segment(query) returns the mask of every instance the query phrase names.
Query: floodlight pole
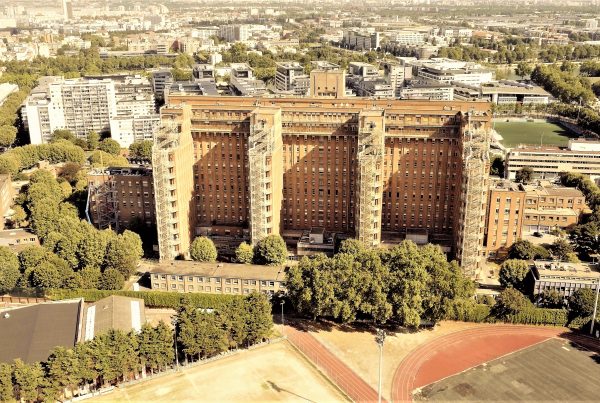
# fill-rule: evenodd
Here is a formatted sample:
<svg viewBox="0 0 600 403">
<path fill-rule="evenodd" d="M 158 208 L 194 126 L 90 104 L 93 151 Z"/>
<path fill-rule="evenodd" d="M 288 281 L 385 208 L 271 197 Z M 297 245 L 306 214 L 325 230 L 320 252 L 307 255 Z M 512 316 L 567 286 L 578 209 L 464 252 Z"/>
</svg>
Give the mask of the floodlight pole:
<svg viewBox="0 0 600 403">
<path fill-rule="evenodd" d="M 378 403 L 381 403 L 382 399 L 382 373 L 383 351 L 383 347 L 386 334 L 384 330 L 380 329 L 376 329 L 376 335 L 375 340 L 379 347 L 379 364 L 378 397 Z"/>
<path fill-rule="evenodd" d="M 596 283 L 596 291 L 594 307 L 591 324 L 590 331 L 590 335 L 594 336 L 593 335 L 593 332 L 597 313 L 597 309 L 599 296 L 600 290 L 600 277 Z"/>
<path fill-rule="evenodd" d="M 281 308 L 281 314 L 282 330 L 282 334 L 284 330 L 284 324 L 285 326 L 284 319 L 284 308 L 285 300 L 283 300 L 280 302 Z"/>
</svg>

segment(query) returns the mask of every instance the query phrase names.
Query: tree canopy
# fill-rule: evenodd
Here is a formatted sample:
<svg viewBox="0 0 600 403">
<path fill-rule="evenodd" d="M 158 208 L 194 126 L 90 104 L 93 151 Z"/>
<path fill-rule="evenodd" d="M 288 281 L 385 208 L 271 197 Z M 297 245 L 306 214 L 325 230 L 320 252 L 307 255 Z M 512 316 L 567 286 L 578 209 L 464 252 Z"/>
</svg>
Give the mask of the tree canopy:
<svg viewBox="0 0 600 403">
<path fill-rule="evenodd" d="M 265 265 L 282 265 L 287 259 L 287 248 L 285 242 L 281 236 L 274 234 L 275 235 L 270 235 L 260 240 L 254 247 L 254 263 Z"/>
<path fill-rule="evenodd" d="M 214 243 L 210 238 L 202 236 L 195 238 L 190 247 L 190 255 L 193 260 L 201 262 L 215 262 L 217 258 L 217 251 L 216 247 Z"/>
</svg>

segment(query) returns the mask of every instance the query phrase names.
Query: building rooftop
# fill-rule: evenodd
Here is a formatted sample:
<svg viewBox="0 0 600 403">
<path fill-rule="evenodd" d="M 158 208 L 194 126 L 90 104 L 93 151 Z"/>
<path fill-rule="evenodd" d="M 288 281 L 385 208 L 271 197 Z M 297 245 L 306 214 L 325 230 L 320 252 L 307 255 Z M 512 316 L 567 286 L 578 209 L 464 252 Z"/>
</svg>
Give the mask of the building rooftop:
<svg viewBox="0 0 600 403">
<path fill-rule="evenodd" d="M 523 146 L 519 146 L 510 150 L 511 153 L 520 153 L 524 152 L 537 153 L 542 153 L 565 154 L 573 154 L 577 155 L 586 154 L 600 154 L 600 151 L 576 150 L 570 150 L 566 148 L 562 148 L 557 146 L 529 146 L 525 145 Z"/>
<path fill-rule="evenodd" d="M 596 265 L 581 263 L 553 262 L 552 261 L 534 261 L 531 267 L 537 279 L 547 281 L 563 281 L 567 278 L 577 279 L 582 281 L 596 284 L 596 283 L 600 277 L 600 272 L 597 271 Z"/>
<path fill-rule="evenodd" d="M 522 185 L 512 181 L 508 180 L 501 179 L 499 180 L 492 180 L 490 185 L 490 189 L 492 190 L 496 190 L 513 191 L 513 192 L 520 191 L 524 191 L 523 187 Z"/>
<path fill-rule="evenodd" d="M 109 168 L 102 169 L 100 168 L 92 170 L 88 175 L 89 176 L 116 175 L 129 176 L 152 176 L 152 169 L 145 167 L 107 167 Z"/>
<path fill-rule="evenodd" d="M 111 329 L 121 330 L 127 332 L 132 330 L 139 331 L 146 320 L 145 315 L 145 308 L 144 301 L 141 299 L 113 295 L 100 300 L 88 305 L 84 310 L 82 322 L 86 326 L 82 333 L 85 341 L 92 340 L 94 336 L 106 332 Z"/>
<path fill-rule="evenodd" d="M 82 299 L 45 303 L 8 310 L 0 311 L 0 362 L 11 362 L 15 359 L 19 358 L 28 363 L 47 360 L 51 350 L 58 346 L 72 348 L 78 340 L 79 317 L 83 304 Z"/>
<path fill-rule="evenodd" d="M 524 213 L 529 214 L 547 215 L 568 216 L 575 216 L 575 217 L 579 216 L 578 212 L 573 210 L 569 208 L 547 209 L 529 209 L 525 208 Z"/>
<path fill-rule="evenodd" d="M 171 261 L 147 264 L 146 266 L 148 273 L 155 273 L 179 275 L 191 275 L 209 277 L 234 278 L 242 279 L 269 280 L 285 281 L 285 268 L 281 266 L 271 266 L 225 263 L 206 263 L 191 261 Z"/>
</svg>

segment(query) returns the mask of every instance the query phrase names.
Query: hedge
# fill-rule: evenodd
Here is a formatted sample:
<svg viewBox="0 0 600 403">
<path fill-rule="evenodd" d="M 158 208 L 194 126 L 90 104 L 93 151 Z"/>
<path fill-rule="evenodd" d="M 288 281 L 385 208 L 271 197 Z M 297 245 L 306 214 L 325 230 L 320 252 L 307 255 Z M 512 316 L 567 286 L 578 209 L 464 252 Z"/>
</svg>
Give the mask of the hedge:
<svg viewBox="0 0 600 403">
<path fill-rule="evenodd" d="M 565 327 L 568 323 L 568 311 L 561 309 L 537 308 L 531 308 L 517 314 L 508 316 L 504 321 L 508 323 L 534 325 L 549 325 Z"/>
<path fill-rule="evenodd" d="M 172 292 L 146 291 L 126 291 L 78 289 L 79 290 L 57 289 L 47 290 L 46 297 L 52 300 L 57 300 L 78 298 L 82 298 L 87 302 L 93 302 L 112 295 L 116 295 L 143 299 L 147 307 L 164 308 L 171 308 L 176 309 L 179 305 L 182 296 L 188 296 L 195 305 L 201 308 L 218 308 L 228 303 L 237 298 L 243 298 L 243 296 L 216 294 L 190 293 L 184 294 Z"/>
<path fill-rule="evenodd" d="M 532 308 L 514 315 L 511 315 L 504 319 L 500 319 L 494 316 L 492 312 L 492 307 L 484 304 L 475 304 L 469 309 L 455 309 L 446 316 L 446 320 L 453 320 L 480 323 L 487 323 L 502 322 L 515 324 L 534 325 L 544 325 L 567 326 L 568 322 L 568 312 L 562 309 Z"/>
</svg>

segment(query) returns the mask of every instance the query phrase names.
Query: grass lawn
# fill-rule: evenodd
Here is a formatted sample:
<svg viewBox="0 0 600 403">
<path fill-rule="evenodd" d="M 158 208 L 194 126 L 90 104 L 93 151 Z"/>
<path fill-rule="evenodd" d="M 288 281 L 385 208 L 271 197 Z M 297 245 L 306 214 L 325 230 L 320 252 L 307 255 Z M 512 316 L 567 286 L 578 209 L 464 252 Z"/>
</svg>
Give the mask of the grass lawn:
<svg viewBox="0 0 600 403">
<path fill-rule="evenodd" d="M 540 141 L 543 140 L 543 145 L 547 145 L 566 146 L 569 139 L 570 132 L 562 127 L 556 124 L 545 122 L 494 122 L 494 129 L 503 137 L 502 144 L 506 147 L 514 147 L 520 144 L 540 145 Z"/>
</svg>

